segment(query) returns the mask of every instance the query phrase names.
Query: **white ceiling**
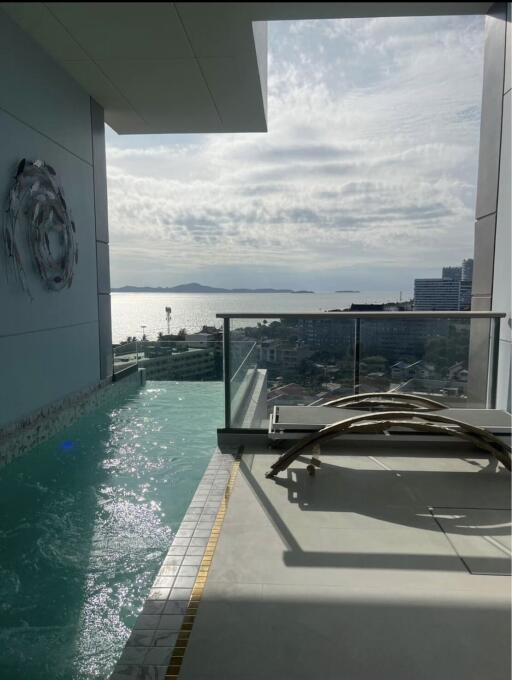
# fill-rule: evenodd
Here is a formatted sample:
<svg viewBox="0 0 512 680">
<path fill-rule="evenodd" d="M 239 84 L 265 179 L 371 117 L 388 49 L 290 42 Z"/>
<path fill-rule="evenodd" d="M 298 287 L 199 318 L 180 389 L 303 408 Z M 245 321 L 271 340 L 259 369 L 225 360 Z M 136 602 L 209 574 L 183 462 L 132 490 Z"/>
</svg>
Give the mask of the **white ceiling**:
<svg viewBox="0 0 512 680">
<path fill-rule="evenodd" d="M 46 3 L 0 3 L 3 9 L 71 74 L 82 87 L 104 107 L 106 123 L 119 133 L 251 132 L 266 131 L 266 67 L 267 45 L 266 21 L 288 19 L 451 14 L 484 14 L 492 3 L 345 3 L 284 2 L 265 3 L 75 2 Z"/>
</svg>

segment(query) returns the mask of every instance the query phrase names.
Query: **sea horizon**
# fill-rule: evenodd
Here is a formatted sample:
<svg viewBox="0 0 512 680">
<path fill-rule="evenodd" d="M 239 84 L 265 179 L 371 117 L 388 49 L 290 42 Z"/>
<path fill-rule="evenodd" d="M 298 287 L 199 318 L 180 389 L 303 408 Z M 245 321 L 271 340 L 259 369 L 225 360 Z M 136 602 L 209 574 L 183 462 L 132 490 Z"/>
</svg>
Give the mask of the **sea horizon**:
<svg viewBox="0 0 512 680">
<path fill-rule="evenodd" d="M 289 313 L 311 313 L 325 311 L 329 309 L 345 309 L 353 303 L 364 304 L 374 304 L 399 301 L 401 292 L 402 300 L 412 299 L 412 291 L 370 291 L 327 293 L 241 293 L 227 292 L 219 293 L 111 292 L 112 312 L 112 340 L 115 345 L 130 336 L 142 337 L 143 328 L 148 340 L 156 339 L 159 332 L 168 333 L 165 307 L 171 307 L 171 318 L 169 329 L 171 333 L 176 333 L 183 328 L 190 332 L 196 332 L 206 325 L 219 327 L 223 324 L 215 315 L 219 313 L 260 313 L 264 314 Z M 245 325 L 234 321 L 233 326 Z"/>
</svg>

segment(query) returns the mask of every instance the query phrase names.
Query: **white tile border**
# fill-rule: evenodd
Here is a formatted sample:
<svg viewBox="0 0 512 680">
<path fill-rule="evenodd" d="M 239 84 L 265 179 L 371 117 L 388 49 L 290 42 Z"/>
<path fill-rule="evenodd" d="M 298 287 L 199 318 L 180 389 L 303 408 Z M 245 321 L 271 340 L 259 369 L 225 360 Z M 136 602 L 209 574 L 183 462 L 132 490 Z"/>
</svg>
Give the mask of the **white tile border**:
<svg viewBox="0 0 512 680">
<path fill-rule="evenodd" d="M 215 518 L 224 497 L 237 449 L 214 453 L 163 562 L 128 641 L 111 675 L 109 680 L 159 680 L 164 678 L 189 601 L 197 573 L 209 539 Z M 138 653 L 125 652 L 132 646 Z M 168 659 L 162 666 L 157 659 Z M 154 651 L 161 648 L 162 652 Z"/>
</svg>

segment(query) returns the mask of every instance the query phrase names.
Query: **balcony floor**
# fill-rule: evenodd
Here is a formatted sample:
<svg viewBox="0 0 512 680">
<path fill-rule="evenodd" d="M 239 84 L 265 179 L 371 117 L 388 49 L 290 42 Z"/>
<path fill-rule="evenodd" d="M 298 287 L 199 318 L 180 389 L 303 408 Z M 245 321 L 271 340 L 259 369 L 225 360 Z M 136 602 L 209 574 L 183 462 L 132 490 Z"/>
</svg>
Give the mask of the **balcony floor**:
<svg viewBox="0 0 512 680">
<path fill-rule="evenodd" d="M 315 477 L 309 477 L 303 461 L 298 461 L 272 481 L 263 477 L 278 453 L 246 449 L 241 462 L 181 670 L 179 680 L 328 679 L 366 680 L 372 678 L 399 680 L 501 680 L 510 677 L 510 509 L 510 474 L 470 448 L 459 443 L 401 444 L 345 442 L 343 455 L 337 455 L 336 443 L 322 448 L 322 467 Z"/>
</svg>

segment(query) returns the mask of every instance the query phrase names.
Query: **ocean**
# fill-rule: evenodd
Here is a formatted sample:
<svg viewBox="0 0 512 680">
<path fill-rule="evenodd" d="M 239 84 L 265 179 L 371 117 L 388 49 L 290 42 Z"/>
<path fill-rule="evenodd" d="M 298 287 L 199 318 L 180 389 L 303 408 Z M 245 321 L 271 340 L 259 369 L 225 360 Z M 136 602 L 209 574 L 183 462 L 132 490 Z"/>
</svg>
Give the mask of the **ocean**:
<svg viewBox="0 0 512 680">
<path fill-rule="evenodd" d="M 308 294 L 278 293 L 268 294 L 248 293 L 244 294 L 226 293 L 219 294 L 215 293 L 204 294 L 188 293 L 111 293 L 112 313 L 112 327 L 113 343 L 117 343 L 129 336 L 141 337 L 143 325 L 148 339 L 156 339 L 159 331 L 167 332 L 165 307 L 169 305 L 172 309 L 170 329 L 173 334 L 185 327 L 189 332 L 198 331 L 204 325 L 221 326 L 222 321 L 216 318 L 216 314 L 222 312 L 260 312 L 264 313 L 297 312 L 319 312 L 331 309 L 343 309 L 349 307 L 351 303 L 377 303 L 399 300 L 400 291 L 362 291 L 358 293 L 322 293 Z M 403 292 L 402 299 L 408 299 L 413 295 L 409 292 Z"/>
</svg>

